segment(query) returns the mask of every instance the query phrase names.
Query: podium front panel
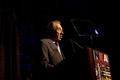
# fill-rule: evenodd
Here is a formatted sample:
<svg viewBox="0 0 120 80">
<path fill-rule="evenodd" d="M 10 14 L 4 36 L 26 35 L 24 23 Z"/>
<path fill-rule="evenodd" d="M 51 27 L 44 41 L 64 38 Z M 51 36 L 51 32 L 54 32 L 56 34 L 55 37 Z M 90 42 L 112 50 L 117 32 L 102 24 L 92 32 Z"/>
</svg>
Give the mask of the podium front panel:
<svg viewBox="0 0 120 80">
<path fill-rule="evenodd" d="M 95 49 L 89 48 L 88 47 L 87 51 L 89 59 L 90 67 L 91 72 L 92 80 L 112 80 L 111 68 L 110 64 L 109 55 L 108 54 Z"/>
</svg>

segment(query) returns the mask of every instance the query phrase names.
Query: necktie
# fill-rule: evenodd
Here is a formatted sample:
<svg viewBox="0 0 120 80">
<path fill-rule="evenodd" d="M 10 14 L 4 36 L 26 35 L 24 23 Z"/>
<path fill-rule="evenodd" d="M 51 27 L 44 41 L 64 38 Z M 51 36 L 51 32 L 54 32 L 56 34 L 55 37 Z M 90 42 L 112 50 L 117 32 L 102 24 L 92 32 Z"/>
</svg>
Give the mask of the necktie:
<svg viewBox="0 0 120 80">
<path fill-rule="evenodd" d="M 55 42 L 57 48 L 61 56 L 60 46 L 59 48 L 59 43 L 57 42 Z"/>
</svg>

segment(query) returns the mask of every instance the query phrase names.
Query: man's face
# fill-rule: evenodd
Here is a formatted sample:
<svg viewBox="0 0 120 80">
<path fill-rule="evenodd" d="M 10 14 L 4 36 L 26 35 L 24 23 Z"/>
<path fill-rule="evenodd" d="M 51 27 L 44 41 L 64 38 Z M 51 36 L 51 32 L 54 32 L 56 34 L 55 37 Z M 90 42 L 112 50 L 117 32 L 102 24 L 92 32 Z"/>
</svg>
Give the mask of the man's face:
<svg viewBox="0 0 120 80">
<path fill-rule="evenodd" d="M 56 33 L 56 39 L 57 41 L 61 41 L 62 37 L 64 33 L 63 34 L 63 29 L 61 25 L 60 24 L 56 24 L 57 28 Z"/>
</svg>

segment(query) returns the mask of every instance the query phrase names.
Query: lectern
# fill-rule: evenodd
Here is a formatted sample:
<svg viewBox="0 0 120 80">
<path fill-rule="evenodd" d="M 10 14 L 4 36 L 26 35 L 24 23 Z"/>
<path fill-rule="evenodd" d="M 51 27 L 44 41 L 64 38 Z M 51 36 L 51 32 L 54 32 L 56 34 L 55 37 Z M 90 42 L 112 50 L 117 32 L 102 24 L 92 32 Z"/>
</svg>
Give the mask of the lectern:
<svg viewBox="0 0 120 80">
<path fill-rule="evenodd" d="M 112 80 L 111 68 L 110 64 L 109 55 L 108 54 L 95 49 L 89 48 L 87 48 L 87 52 L 88 56 L 89 64 L 92 80 Z"/>
</svg>

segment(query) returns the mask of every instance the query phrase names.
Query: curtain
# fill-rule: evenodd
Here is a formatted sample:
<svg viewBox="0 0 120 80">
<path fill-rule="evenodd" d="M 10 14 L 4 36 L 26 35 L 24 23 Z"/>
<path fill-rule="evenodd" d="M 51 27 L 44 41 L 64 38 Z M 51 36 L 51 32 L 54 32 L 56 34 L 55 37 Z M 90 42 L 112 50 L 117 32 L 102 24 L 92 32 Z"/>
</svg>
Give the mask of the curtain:
<svg viewBox="0 0 120 80">
<path fill-rule="evenodd" d="M 20 67 L 19 52 L 19 40 L 17 28 L 16 22 L 17 24 L 16 15 L 16 14 L 10 10 L 11 9 L 4 7 L 6 8 L 2 8 L 0 11 L 1 12 L 0 15 L 0 80 L 20 80 Z"/>
</svg>

